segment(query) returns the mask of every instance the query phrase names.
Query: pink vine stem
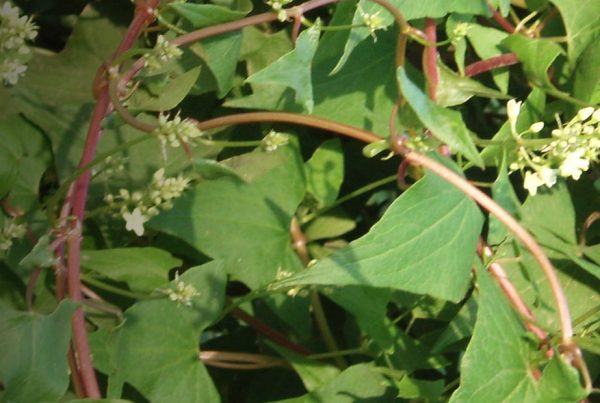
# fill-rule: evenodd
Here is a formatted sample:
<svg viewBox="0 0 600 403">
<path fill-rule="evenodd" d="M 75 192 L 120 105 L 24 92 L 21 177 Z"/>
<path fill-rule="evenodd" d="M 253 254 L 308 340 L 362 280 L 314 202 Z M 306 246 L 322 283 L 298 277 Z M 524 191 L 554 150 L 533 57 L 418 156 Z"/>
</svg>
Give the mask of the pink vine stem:
<svg viewBox="0 0 600 403">
<path fill-rule="evenodd" d="M 516 29 L 514 25 L 512 24 L 501 15 L 496 9 L 496 8 L 488 4 L 489 9 L 492 13 L 492 17 L 506 32 L 510 33 L 514 33 Z"/>
<path fill-rule="evenodd" d="M 520 63 L 515 53 L 508 53 L 475 62 L 465 67 L 465 75 L 471 77 L 499 68 L 516 64 Z"/>
<path fill-rule="evenodd" d="M 436 25 L 435 19 L 431 18 L 425 18 L 425 27 L 424 31 L 427 41 L 433 45 L 429 46 L 426 46 L 423 51 L 423 71 L 427 80 L 428 86 L 428 94 L 431 100 L 435 101 L 436 97 L 437 86 L 439 81 L 439 73 L 437 67 L 437 59 L 438 53 L 435 44 L 437 40 Z"/>
<path fill-rule="evenodd" d="M 80 274 L 80 257 L 81 229 L 83 224 L 89 184 L 91 176 L 90 171 L 86 171 L 78 177 L 74 184 L 73 194 L 70 199 L 64 202 L 71 204 L 71 215 L 75 217 L 69 224 L 69 234 L 67 238 L 68 253 L 67 270 L 67 290 L 70 299 L 77 302 L 82 301 Z M 77 367 L 70 370 L 78 371 L 81 377 L 83 397 L 101 398 L 101 395 L 92 361 L 85 324 L 84 310 L 80 306 L 73 315 L 72 320 L 73 337 L 72 341 Z M 94 158 L 98 142 L 102 132 L 101 123 L 111 107 L 107 86 L 103 84 L 100 89 L 96 88 L 98 97 L 92 116 L 79 166 L 82 167 L 90 163 Z M 146 3 L 138 1 L 134 17 L 122 41 L 113 56 L 113 60 L 133 45 L 146 25 L 154 19 L 153 11 L 158 4 L 160 0 L 150 0 Z"/>
</svg>

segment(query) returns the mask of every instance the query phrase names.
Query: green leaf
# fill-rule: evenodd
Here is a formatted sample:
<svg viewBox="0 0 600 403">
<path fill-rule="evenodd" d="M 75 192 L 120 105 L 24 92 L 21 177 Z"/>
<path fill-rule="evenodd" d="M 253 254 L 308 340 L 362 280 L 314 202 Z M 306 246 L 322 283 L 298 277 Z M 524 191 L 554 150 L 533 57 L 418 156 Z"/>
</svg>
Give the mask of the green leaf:
<svg viewBox="0 0 600 403">
<path fill-rule="evenodd" d="M 477 55 L 482 59 L 487 59 L 505 53 L 506 49 L 501 44 L 502 40 L 509 36 L 506 32 L 493 28 L 482 26 L 478 24 L 472 23 L 468 25 L 467 36 Z M 492 77 L 496 85 L 502 93 L 508 93 L 509 73 L 508 66 L 491 70 Z"/>
<path fill-rule="evenodd" d="M 294 49 L 270 65 L 247 78 L 246 82 L 257 84 L 265 84 L 282 85 L 291 88 L 296 92 L 295 101 L 300 104 L 310 113 L 312 113 L 314 105 L 311 75 L 311 64 L 318 45 L 320 32 L 318 24 L 300 33 Z"/>
<path fill-rule="evenodd" d="M 398 397 L 406 399 L 424 399 L 427 401 L 432 402 L 439 401 L 444 391 L 444 381 L 442 380 L 431 381 L 415 379 L 405 375 L 396 385 L 398 392 Z"/>
<path fill-rule="evenodd" d="M 379 33 L 381 39 L 375 44 L 365 42 L 359 45 L 342 70 L 332 78 L 329 74 L 340 56 L 340 48 L 348 36 L 343 32 L 326 32 L 321 39 L 313 61 L 312 81 L 314 101 L 315 105 L 313 115 L 369 130 L 384 136 L 389 132 L 389 112 L 397 100 L 397 96 L 394 61 L 396 35 L 392 32 Z M 228 101 L 225 106 L 255 109 L 282 110 L 293 112 L 303 112 L 294 100 L 294 93 L 292 89 L 274 85 L 257 87 L 253 84 L 253 94 L 247 97 Z M 355 8 L 352 2 L 342 2 L 337 5 L 330 25 L 341 25 L 351 23 L 351 14 Z"/>
<path fill-rule="evenodd" d="M 309 223 L 304 230 L 304 234 L 308 240 L 312 241 L 322 239 L 328 239 L 340 236 L 352 230 L 357 226 L 354 220 L 343 214 L 339 210 L 332 213 L 320 215 Z"/>
<path fill-rule="evenodd" d="M 444 107 L 459 105 L 465 102 L 474 96 L 502 99 L 509 99 L 512 98 L 500 92 L 484 86 L 479 82 L 464 76 L 460 76 L 455 73 L 446 66 L 438 62 L 439 72 L 439 80 L 436 92 L 436 103 Z"/>
<path fill-rule="evenodd" d="M 600 103 L 600 69 L 597 68 L 600 64 L 600 46 L 595 42 L 591 42 L 583 52 L 576 66 L 576 69 L 574 74 L 573 95 L 576 98 L 591 104 L 596 104 Z"/>
<path fill-rule="evenodd" d="M 325 289 L 324 292 L 327 297 L 353 315 L 362 331 L 374 339 L 382 349 L 389 349 L 396 341 L 393 332 L 389 330 L 390 324 L 386 316 L 388 304 L 392 293 L 389 289 L 375 288 L 364 286 L 346 286 L 344 287 L 336 287 L 331 290 Z M 408 361 L 405 355 L 404 364 Z"/>
<path fill-rule="evenodd" d="M 344 178 L 344 155 L 342 151 L 340 139 L 335 138 L 326 141 L 316 150 L 311 158 L 305 163 L 306 179 L 306 189 L 316 200 L 320 208 L 331 205 L 337 198 L 339 190 Z"/>
<path fill-rule="evenodd" d="M 561 355 L 556 352 L 553 358 L 543 371 L 543 375 L 539 385 L 539 395 L 538 402 L 542 403 L 549 402 L 563 403 L 583 401 L 587 395 L 580 382 L 578 371 L 563 359 Z"/>
<path fill-rule="evenodd" d="M 475 164 L 479 166 L 483 166 L 483 161 L 479 155 L 472 139 L 473 135 L 466 126 L 459 112 L 447 109 L 440 106 L 431 101 L 424 92 L 409 79 L 404 68 L 400 67 L 397 73 L 398 82 L 405 97 L 407 102 L 418 117 L 427 128 L 431 130 L 432 134 L 451 147 L 452 151 L 461 153 Z"/>
<path fill-rule="evenodd" d="M 458 68 L 460 75 L 464 77 L 465 58 L 467 47 L 467 43 L 466 36 L 457 37 L 453 34 L 458 25 L 470 22 L 472 20 L 472 16 L 463 14 L 451 14 L 446 21 L 446 26 L 445 28 L 447 37 L 452 39 L 452 45 L 455 49 L 454 54 L 454 60 Z"/>
<path fill-rule="evenodd" d="M 81 265 L 99 275 L 117 281 L 126 282 L 131 290 L 142 292 L 150 292 L 156 288 L 165 285 L 168 281 L 168 274 L 171 268 L 180 266 L 182 262 L 163 250 L 151 247 L 131 247 L 129 248 L 121 248 L 98 250 L 87 250 L 81 252 Z"/>
<path fill-rule="evenodd" d="M 179 15 L 191 23 L 194 29 L 198 29 L 203 27 L 215 25 L 239 19 L 247 15 L 252 9 L 252 3 L 249 1 L 239 1 L 239 9 L 231 9 L 219 5 L 211 4 L 179 3 L 169 3 L 168 8 L 174 11 Z"/>
<path fill-rule="evenodd" d="M 501 42 L 517 55 L 517 57 L 521 63 L 524 71 L 531 83 L 536 86 L 549 89 L 555 89 L 554 85 L 550 80 L 547 72 L 551 65 L 557 57 L 563 53 L 562 48 L 556 43 L 546 39 L 537 39 L 527 38 L 521 35 L 513 34 Z"/>
<path fill-rule="evenodd" d="M 182 281 L 187 285 L 192 285 L 200 294 L 193 298 L 191 307 L 179 304 L 167 298 L 142 301 L 137 303 L 125 312 L 125 321 L 114 334 L 111 346 L 111 368 L 109 372 L 109 388 L 108 397 L 119 397 L 121 388 L 124 382 L 128 382 L 152 402 L 171 402 L 175 401 L 198 402 L 219 402 L 219 396 L 205 367 L 199 357 L 199 332 L 209 325 L 220 313 L 224 301 L 225 274 L 222 261 L 214 261 L 207 264 L 191 268 L 171 284 L 170 288 L 175 289 L 177 281 Z"/>
<path fill-rule="evenodd" d="M 47 316 L 26 312 L 15 311 L 0 301 L 0 377 L 3 383 L 3 401 L 25 402 L 46 401 L 57 401 L 63 396 L 69 384 L 67 356 L 71 334 L 71 317 L 76 308 L 75 304 L 66 300 L 61 302 L 55 311 Z"/>
<path fill-rule="evenodd" d="M 150 111 L 166 111 L 175 108 L 185 97 L 193 87 L 200 74 L 200 67 L 196 67 L 168 81 L 167 85 L 157 94 L 151 92 L 144 88 L 139 89 L 134 92 L 132 97 L 128 101 L 128 108 Z"/>
<path fill-rule="evenodd" d="M 339 375 L 340 371 L 339 369 L 332 365 L 327 363 L 309 359 L 292 352 L 273 343 L 268 343 L 270 347 L 288 361 L 301 379 L 307 391 L 312 391 L 326 384 Z"/>
<path fill-rule="evenodd" d="M 439 18 L 453 12 L 459 13 L 483 15 L 490 15 L 490 11 L 484 1 L 458 0 L 451 1 L 441 0 L 430 0 L 426 2 L 418 2 L 411 0 L 390 0 L 391 4 L 400 10 L 404 18 L 407 20 L 417 19 L 426 17 L 435 18 Z M 352 25 L 359 25 L 364 24 L 364 20 L 361 11 L 368 14 L 377 14 L 382 20 L 382 27 L 389 27 L 394 21 L 393 17 L 381 6 L 373 2 L 361 0 L 354 14 Z M 344 48 L 344 53 L 331 73 L 334 74 L 340 71 L 357 45 L 370 36 L 370 30 L 366 27 L 357 27 L 352 29 Z"/>
<path fill-rule="evenodd" d="M 0 120 L 0 141 L 2 145 L 0 149 L 0 197 L 4 197 L 8 192 L 8 201 L 10 205 L 27 212 L 39 204 L 39 191 L 42 175 L 51 164 L 52 156 L 46 140 L 41 132 L 37 128 L 22 117 L 17 115 L 11 115 Z"/>
<path fill-rule="evenodd" d="M 241 32 L 237 31 L 219 35 L 221 36 L 205 39 L 200 43 L 196 43 L 190 46 L 190 50 L 203 59 L 215 80 L 218 88 L 217 95 L 221 99 L 233 88 L 233 81 L 237 66 L 242 44 L 242 36 Z"/>
<path fill-rule="evenodd" d="M 8 148 L 0 148 L 0 198 L 3 198 L 13 187 L 17 179 L 18 173 L 18 161 Z M 3 144 L 8 144 L 7 139 L 3 139 Z"/>
<path fill-rule="evenodd" d="M 266 170 L 247 182 L 231 177 L 225 177 L 199 183 L 194 189 L 189 190 L 180 198 L 176 200 L 172 209 L 164 212 L 149 222 L 148 226 L 177 236 L 211 257 L 227 259 L 227 271 L 251 287 L 263 285 L 273 280 L 279 268 L 294 272 L 296 259 L 291 251 L 289 229 L 292 216 L 304 195 L 304 176 L 302 163 L 296 150 L 290 144 L 271 153 L 259 151 L 249 154 L 237 163 L 247 162 L 240 167 L 240 173 L 247 171 L 246 167 L 267 166 Z"/>
<path fill-rule="evenodd" d="M 32 250 L 21 260 L 20 265 L 21 266 L 30 270 L 37 266 L 41 268 L 48 268 L 53 266 L 56 260 L 53 249 L 50 246 L 50 237 L 46 234 L 39 238 L 38 242 L 34 246 Z"/>
<path fill-rule="evenodd" d="M 498 176 L 491 187 L 493 199 L 508 212 L 514 217 L 520 217 L 520 202 L 510 181 L 508 173 L 506 158 L 503 158 L 501 166 L 498 169 Z M 503 242 L 507 236 L 508 231 L 504 225 L 494 216 L 489 216 L 489 225 L 487 243 L 493 245 Z"/>
<path fill-rule="evenodd" d="M 36 92 L 44 99 L 44 103 L 56 106 L 66 104 L 76 104 L 94 101 L 92 90 L 92 85 L 98 69 L 109 59 L 121 40 L 126 27 L 129 22 L 130 16 L 119 0 L 108 0 L 98 3 L 94 3 L 86 7 L 78 20 L 64 50 L 57 55 L 49 54 L 45 52 L 36 52 L 34 57 L 28 65 L 27 73 L 19 83 L 18 90 L 25 89 Z"/>
<path fill-rule="evenodd" d="M 363 237 L 351 242 L 349 246 L 320 261 L 313 267 L 279 283 L 283 286 L 318 284 L 327 285 L 363 285 L 399 289 L 419 294 L 426 294 L 446 300 L 457 301 L 464 297 L 470 278 L 470 269 L 477 240 L 482 224 L 481 214 L 473 202 L 462 193 L 435 175 L 428 174 L 392 203 L 378 223 Z"/>
<path fill-rule="evenodd" d="M 342 372 L 336 377 L 329 382 L 306 395 L 294 398 L 277 401 L 280 403 L 328 402 L 343 403 L 352 403 L 358 401 L 363 401 L 392 402 L 394 399 L 387 389 L 385 379 L 382 374 L 370 365 L 364 364 L 359 364 L 350 367 Z"/>
<path fill-rule="evenodd" d="M 480 269 L 478 276 L 481 294 L 477 320 L 472 338 L 463 358 L 461 366 L 461 383 L 459 388 L 452 396 L 450 402 L 534 402 L 563 401 L 566 397 L 576 395 L 581 397 L 581 388 L 573 378 L 573 369 L 567 371 L 563 364 L 552 361 L 546 369 L 539 387 L 531 374 L 530 347 L 524 336 L 525 330 L 519 318 L 513 311 L 508 302 L 486 271 Z"/>
<path fill-rule="evenodd" d="M 437 339 L 432 349 L 432 353 L 440 353 L 447 347 L 472 335 L 476 321 L 477 307 L 477 299 L 473 296 L 471 296 L 448 325 Z"/>
<path fill-rule="evenodd" d="M 486 271 L 480 271 L 478 277 L 481 296 L 474 332 L 461 364 L 461 381 L 459 389 L 452 395 L 451 402 L 504 402 L 511 396 L 513 401 L 535 401 L 535 393 L 533 376 L 530 372 L 528 363 L 529 347 L 523 337 L 525 331 L 515 314 Z"/>
<path fill-rule="evenodd" d="M 595 0 L 551 0 L 557 7 L 561 15 L 566 31 L 568 43 L 568 55 L 570 64 L 574 66 L 583 50 L 588 46 L 588 44 L 593 42 L 600 32 L 600 3 Z"/>
</svg>

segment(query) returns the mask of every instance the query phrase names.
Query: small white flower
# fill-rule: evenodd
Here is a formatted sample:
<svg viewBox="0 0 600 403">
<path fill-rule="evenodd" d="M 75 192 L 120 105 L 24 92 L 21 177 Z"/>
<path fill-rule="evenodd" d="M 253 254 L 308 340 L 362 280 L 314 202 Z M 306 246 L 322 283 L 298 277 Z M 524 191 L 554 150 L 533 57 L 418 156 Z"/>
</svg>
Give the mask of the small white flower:
<svg viewBox="0 0 600 403">
<path fill-rule="evenodd" d="M 577 115 L 580 120 L 583 121 L 589 118 L 594 112 L 594 108 L 592 107 L 587 107 L 578 111 Z"/>
<path fill-rule="evenodd" d="M 191 119 L 181 119 L 178 113 L 170 120 L 169 116 L 161 113 L 159 116 L 158 127 L 154 132 L 159 138 L 163 144 L 168 143 L 173 147 L 179 147 L 183 143 L 189 144 L 196 138 L 200 137 L 204 134 Z"/>
<path fill-rule="evenodd" d="M 524 181 L 524 188 L 528 191 L 531 196 L 535 196 L 539 187 L 544 185 L 544 181 L 539 177 L 537 173 L 533 173 L 530 171 L 526 171 Z"/>
<path fill-rule="evenodd" d="M 520 113 L 521 101 L 517 101 L 514 99 L 512 99 L 507 102 L 507 115 L 510 123 L 511 131 L 515 136 L 517 134 L 516 127 L 517 119 Z"/>
<path fill-rule="evenodd" d="M 544 167 L 538 171 L 538 175 L 541 180 L 543 181 L 544 185 L 550 188 L 551 187 L 555 185 L 557 180 L 557 174 L 556 170 L 546 167 Z"/>
<path fill-rule="evenodd" d="M 288 136 L 282 133 L 277 132 L 272 129 L 263 139 L 261 143 L 262 146 L 265 151 L 270 152 L 274 151 L 278 148 L 287 144 L 288 144 L 289 140 Z"/>
<path fill-rule="evenodd" d="M 0 76 L 4 82 L 10 85 L 15 85 L 18 81 L 21 76 L 26 72 L 27 68 L 28 67 L 16 60 L 6 60 L 0 67 Z"/>
<path fill-rule="evenodd" d="M 544 122 L 539 121 L 541 122 L 536 122 L 531 125 L 529 129 L 532 133 L 539 133 L 544 127 Z"/>
<path fill-rule="evenodd" d="M 583 171 L 587 171 L 589 168 L 589 160 L 584 158 L 585 153 L 585 149 L 578 149 L 573 152 L 569 153 L 565 159 L 562 163 L 560 167 L 560 175 L 564 177 L 571 177 L 575 180 L 579 179 Z"/>
<path fill-rule="evenodd" d="M 144 65 L 151 70 L 159 70 L 169 61 L 179 58 L 184 53 L 178 47 L 170 42 L 162 35 L 158 35 L 154 48 L 144 56 Z"/>
<path fill-rule="evenodd" d="M 170 300 L 186 306 L 191 306 L 193 297 L 200 295 L 200 294 L 194 286 L 190 284 L 186 284 L 183 280 L 179 280 L 179 275 L 180 274 L 176 273 L 175 278 L 175 289 L 164 290 Z"/>
<path fill-rule="evenodd" d="M 470 28 L 470 24 L 462 22 L 456 25 L 452 32 L 453 37 L 454 40 L 459 39 L 467 35 L 468 32 Z"/>
<path fill-rule="evenodd" d="M 378 10 L 375 14 L 371 14 L 364 12 L 362 8 L 358 5 L 358 10 L 363 20 L 364 25 L 369 29 L 369 33 L 373 38 L 376 43 L 377 38 L 375 34 L 375 30 L 387 30 L 384 19 L 379 15 L 380 13 Z"/>
<path fill-rule="evenodd" d="M 144 215 L 143 215 L 139 207 L 137 207 L 130 213 L 127 211 L 123 213 L 123 218 L 126 222 L 126 229 L 129 231 L 133 231 L 137 236 L 142 236 L 144 232 L 144 223 L 150 219 Z"/>
</svg>

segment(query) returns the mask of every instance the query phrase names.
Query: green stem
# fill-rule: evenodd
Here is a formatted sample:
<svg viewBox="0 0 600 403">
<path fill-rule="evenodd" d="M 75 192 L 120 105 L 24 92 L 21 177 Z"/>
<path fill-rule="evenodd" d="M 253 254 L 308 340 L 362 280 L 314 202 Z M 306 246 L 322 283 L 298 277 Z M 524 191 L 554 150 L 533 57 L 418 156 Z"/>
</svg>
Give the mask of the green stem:
<svg viewBox="0 0 600 403">
<path fill-rule="evenodd" d="M 319 216 L 332 209 L 354 198 L 362 195 L 371 191 L 372 190 L 389 183 L 393 182 L 397 179 L 397 175 L 393 175 L 380 179 L 362 187 L 340 198 L 330 205 L 305 216 L 302 220 L 302 224 L 305 224 L 313 220 Z"/>
<path fill-rule="evenodd" d="M 595 106 L 595 105 L 580 100 L 572 97 L 560 91 L 554 89 L 544 88 L 540 88 L 543 90 L 548 94 L 556 98 L 582 107 Z"/>
<path fill-rule="evenodd" d="M 350 349 L 342 350 L 331 352 L 324 353 L 314 354 L 307 356 L 307 358 L 315 360 L 320 360 L 349 355 L 363 355 L 369 353 L 364 349 L 359 347 L 359 348 Z"/>
<path fill-rule="evenodd" d="M 581 315 L 573 320 L 573 327 L 575 327 L 584 322 L 591 317 L 592 317 L 597 314 L 600 313 L 600 305 L 598 305 L 585 312 Z"/>
<path fill-rule="evenodd" d="M 484 147 L 489 146 L 515 146 L 520 145 L 525 146 L 529 148 L 537 148 L 542 147 L 551 143 L 554 139 L 550 138 L 530 139 L 520 139 L 518 144 L 514 139 L 502 140 L 493 140 L 483 139 L 473 136 L 472 138 L 476 145 Z"/>
<path fill-rule="evenodd" d="M 218 140 L 214 140 L 200 139 L 199 141 L 209 146 L 216 146 L 225 148 L 246 147 L 253 147 L 260 146 L 263 142 L 259 140 L 255 141 L 234 141 Z"/>
<path fill-rule="evenodd" d="M 330 353 L 334 354 L 332 357 L 337 367 L 343 370 L 343 369 L 347 368 L 347 364 L 341 355 L 339 354 L 340 350 L 329 326 L 320 300 L 319 294 L 315 291 L 311 291 L 311 303 L 316 323 L 322 338 Z"/>
<path fill-rule="evenodd" d="M 98 280 L 91 276 L 83 274 L 81 274 L 82 281 L 86 283 L 95 287 L 111 293 L 117 295 L 123 296 L 132 299 L 139 300 L 163 298 L 162 296 L 152 296 L 139 294 L 129 291 L 123 289 L 115 286 L 110 285 Z"/>
</svg>

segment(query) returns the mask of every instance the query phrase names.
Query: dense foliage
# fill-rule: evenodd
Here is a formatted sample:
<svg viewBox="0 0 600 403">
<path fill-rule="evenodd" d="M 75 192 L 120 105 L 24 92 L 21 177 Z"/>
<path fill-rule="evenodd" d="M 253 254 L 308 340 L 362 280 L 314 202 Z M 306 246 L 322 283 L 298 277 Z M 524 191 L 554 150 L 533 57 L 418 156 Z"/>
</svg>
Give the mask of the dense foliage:
<svg viewBox="0 0 600 403">
<path fill-rule="evenodd" d="M 69 401 L 234 402 L 353 402 L 357 401 L 576 402 L 594 398 L 600 373 L 600 218 L 600 174 L 596 165 L 600 155 L 600 3 L 596 0 L 311 0 L 301 4 L 289 0 L 129 1 L 0 0 L 0 399 L 7 402 Z"/>
</svg>

